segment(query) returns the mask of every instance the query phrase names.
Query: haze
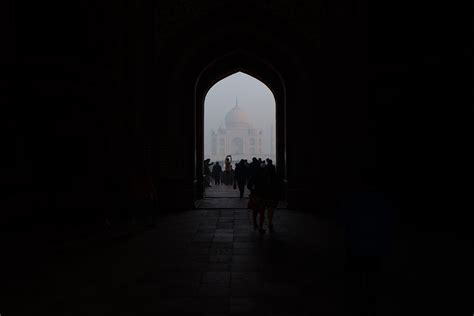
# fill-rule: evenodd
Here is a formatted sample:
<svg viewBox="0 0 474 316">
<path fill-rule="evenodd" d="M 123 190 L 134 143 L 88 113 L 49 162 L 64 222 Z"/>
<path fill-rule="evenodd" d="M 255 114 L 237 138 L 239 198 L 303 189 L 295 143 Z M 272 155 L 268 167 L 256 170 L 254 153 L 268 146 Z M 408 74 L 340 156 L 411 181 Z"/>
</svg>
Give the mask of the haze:
<svg viewBox="0 0 474 316">
<path fill-rule="evenodd" d="M 262 82 L 242 72 L 238 72 L 216 83 L 209 91 L 205 99 L 204 114 L 205 119 L 204 124 L 204 148 L 205 156 L 209 156 L 211 151 L 210 144 L 210 129 L 218 130 L 219 126 L 225 127 L 224 119 L 226 115 L 235 105 L 237 99 L 239 107 L 247 113 L 249 118 L 250 124 L 255 128 L 263 131 L 263 152 L 269 155 L 271 148 L 271 128 L 275 134 L 275 99 L 270 89 Z"/>
</svg>

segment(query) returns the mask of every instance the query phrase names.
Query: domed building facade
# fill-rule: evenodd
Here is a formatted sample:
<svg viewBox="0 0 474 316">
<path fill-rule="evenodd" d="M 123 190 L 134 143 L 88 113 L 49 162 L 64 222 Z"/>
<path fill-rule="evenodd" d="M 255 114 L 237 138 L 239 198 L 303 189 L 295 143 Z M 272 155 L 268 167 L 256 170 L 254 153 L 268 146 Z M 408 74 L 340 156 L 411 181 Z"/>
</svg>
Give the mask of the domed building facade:
<svg viewBox="0 0 474 316">
<path fill-rule="evenodd" d="M 211 146 L 211 160 L 216 161 L 223 161 L 227 155 L 232 155 L 233 161 L 238 161 L 241 159 L 250 159 L 255 156 L 259 156 L 263 154 L 263 142 L 262 140 L 263 134 L 262 130 L 253 129 L 246 112 L 236 104 L 225 116 L 225 127 L 221 126 L 216 130 L 211 130 L 211 138 L 210 142 Z"/>
</svg>

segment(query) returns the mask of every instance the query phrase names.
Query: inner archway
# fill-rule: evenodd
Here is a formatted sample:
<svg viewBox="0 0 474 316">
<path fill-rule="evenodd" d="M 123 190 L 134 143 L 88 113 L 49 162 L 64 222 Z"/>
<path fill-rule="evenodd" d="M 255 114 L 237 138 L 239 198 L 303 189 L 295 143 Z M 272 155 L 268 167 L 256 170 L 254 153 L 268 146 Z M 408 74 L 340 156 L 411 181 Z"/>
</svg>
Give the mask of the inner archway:
<svg viewBox="0 0 474 316">
<path fill-rule="evenodd" d="M 275 135 L 276 120 L 274 95 L 262 81 L 242 72 L 237 72 L 221 80 L 209 89 L 204 101 L 204 157 L 209 160 L 209 168 L 204 169 L 205 197 L 224 198 L 248 197 L 248 189 L 241 192 L 233 186 L 238 163 L 240 168 L 240 177 L 242 182 L 242 169 L 246 174 L 249 165 L 254 158 L 264 161 L 269 158 L 274 164 L 276 160 Z M 233 161 L 227 167 L 231 170 L 226 170 L 225 158 L 228 157 Z M 241 205 L 237 201 L 233 202 Z"/>
<path fill-rule="evenodd" d="M 255 156 L 263 159 L 270 158 L 276 166 L 277 172 L 286 184 L 286 112 L 286 93 L 283 78 L 275 68 L 266 61 L 248 53 L 238 51 L 228 54 L 211 62 L 200 74 L 196 83 L 196 122 L 196 132 L 195 136 L 196 152 L 195 170 L 196 182 L 196 198 L 199 205 L 199 200 L 203 198 L 205 194 L 204 160 L 207 158 L 205 154 L 212 150 L 212 145 L 205 145 L 206 141 L 205 123 L 205 106 L 209 91 L 227 78 L 231 78 L 235 75 L 250 77 L 265 88 L 274 101 L 274 114 L 270 114 L 275 118 L 273 127 L 273 136 L 268 130 L 265 134 L 269 138 L 273 137 L 273 141 L 266 141 L 267 149 L 262 149 L 260 155 L 258 147 L 260 143 L 258 138 L 242 140 L 243 153 L 246 145 L 249 152 L 245 153 L 251 158 Z M 239 100 L 239 95 L 234 95 L 220 105 L 225 113 L 231 109 L 237 107 L 245 107 L 250 104 L 255 106 L 255 102 L 248 102 L 243 98 Z M 216 153 L 220 152 L 219 148 L 220 140 L 214 143 Z M 235 140 L 233 146 L 237 146 L 240 141 Z M 238 162 L 241 157 L 235 157 L 234 162 Z M 221 153 L 225 156 L 226 152 L 225 147 Z M 232 145 L 232 138 L 227 144 Z M 264 140 L 262 138 L 261 143 L 263 147 Z M 273 150 L 273 155 L 267 155 Z M 221 125 L 225 125 L 225 120 Z"/>
</svg>

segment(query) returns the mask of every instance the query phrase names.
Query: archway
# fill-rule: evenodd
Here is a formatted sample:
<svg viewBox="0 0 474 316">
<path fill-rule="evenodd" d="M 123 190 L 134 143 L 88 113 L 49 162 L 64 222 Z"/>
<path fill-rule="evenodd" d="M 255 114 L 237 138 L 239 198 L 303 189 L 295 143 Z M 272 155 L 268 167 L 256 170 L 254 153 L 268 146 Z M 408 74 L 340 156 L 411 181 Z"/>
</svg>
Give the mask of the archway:
<svg viewBox="0 0 474 316">
<path fill-rule="evenodd" d="M 263 83 L 269 88 L 273 95 L 275 100 L 275 163 L 277 167 L 277 173 L 286 181 L 286 97 L 284 81 L 278 71 L 270 64 L 266 61 L 254 55 L 244 52 L 233 52 L 211 62 L 200 74 L 196 83 L 195 90 L 195 105 L 196 113 L 195 154 L 196 198 L 199 199 L 203 198 L 204 188 L 204 167 L 203 162 L 205 158 L 204 153 L 204 105 L 206 96 L 211 87 L 228 76 L 238 72 L 243 72 L 257 79 Z"/>
<path fill-rule="evenodd" d="M 204 156 L 210 165 L 206 169 L 208 174 L 205 178 L 205 198 L 235 198 L 240 197 L 239 191 L 232 187 L 232 182 L 238 166 L 243 168 L 239 170 L 240 175 L 244 174 L 254 158 L 265 160 L 270 158 L 275 164 L 276 160 L 275 143 L 275 98 L 270 89 L 262 81 L 242 72 L 237 72 L 223 79 L 214 85 L 208 92 L 205 99 L 204 120 Z M 226 178 L 232 180 L 223 182 L 219 181 L 224 175 L 218 176 L 210 170 L 216 171 L 224 167 L 224 161 L 228 154 L 232 157 L 231 172 L 225 172 Z M 242 196 L 246 199 L 249 193 L 246 188 Z M 230 202 L 235 203 L 243 204 L 235 200 Z"/>
</svg>

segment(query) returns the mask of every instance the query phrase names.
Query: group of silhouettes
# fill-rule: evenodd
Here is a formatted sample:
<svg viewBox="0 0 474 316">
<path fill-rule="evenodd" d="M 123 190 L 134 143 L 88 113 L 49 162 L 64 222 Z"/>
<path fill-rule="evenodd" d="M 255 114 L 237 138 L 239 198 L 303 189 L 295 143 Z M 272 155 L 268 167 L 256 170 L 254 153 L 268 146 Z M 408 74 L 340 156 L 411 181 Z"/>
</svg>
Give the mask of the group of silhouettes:
<svg viewBox="0 0 474 316">
<path fill-rule="evenodd" d="M 261 233 L 265 233 L 265 229 L 263 228 L 265 212 L 267 210 L 268 226 L 270 232 L 274 232 L 273 221 L 273 213 L 278 204 L 278 201 L 282 199 L 283 191 L 283 184 L 281 178 L 277 175 L 275 166 L 271 159 L 261 160 L 263 159 L 254 157 L 250 163 L 245 158 L 235 165 L 235 170 L 231 167 L 232 158 L 229 154 L 224 161 L 224 171 L 219 163 L 211 163 L 209 158 L 204 161 L 204 171 L 205 187 L 211 187 L 211 177 L 214 181 L 214 185 L 219 185 L 222 183 L 226 185 L 233 185 L 234 189 L 239 189 L 240 197 L 243 198 L 246 186 L 250 192 L 248 206 L 252 212 L 252 216 L 254 229 Z M 259 215 L 259 220 L 257 224 L 257 215 Z M 214 165 L 211 172 L 210 166 Z"/>
<path fill-rule="evenodd" d="M 211 176 L 214 180 L 214 184 L 217 185 L 223 184 L 227 185 L 231 185 L 234 180 L 234 174 L 235 172 L 233 168 L 231 163 L 233 158 L 229 155 L 225 158 L 224 165 L 224 171 L 218 161 L 215 164 L 210 162 L 210 159 L 206 159 L 204 162 L 204 178 L 206 187 L 211 187 Z M 210 166 L 214 164 L 211 172 Z"/>
</svg>

